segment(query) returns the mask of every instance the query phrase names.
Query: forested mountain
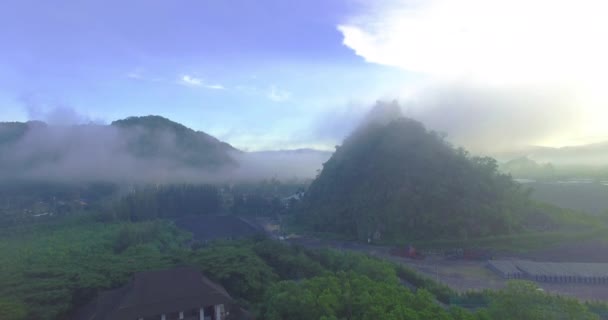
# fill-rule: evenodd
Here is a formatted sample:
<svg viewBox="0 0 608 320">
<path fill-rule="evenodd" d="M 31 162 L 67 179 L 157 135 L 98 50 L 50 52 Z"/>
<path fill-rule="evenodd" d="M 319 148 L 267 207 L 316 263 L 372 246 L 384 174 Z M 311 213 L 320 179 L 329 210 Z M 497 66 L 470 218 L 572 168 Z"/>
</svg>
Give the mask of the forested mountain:
<svg viewBox="0 0 608 320">
<path fill-rule="evenodd" d="M 236 151 L 231 145 L 201 131 L 195 131 L 180 124 L 159 116 L 146 116 L 144 117 L 131 117 L 113 122 L 111 126 L 116 127 L 125 132 L 129 151 L 138 157 L 147 158 L 177 158 L 182 163 L 194 166 L 221 166 L 235 162 L 228 153 Z"/>
<path fill-rule="evenodd" d="M 324 165 L 323 170 L 310 187 L 305 197 L 297 219 L 314 231 L 337 233 L 362 240 L 395 240 L 451 238 L 462 238 L 504 234 L 520 227 L 522 219 L 531 209 L 527 193 L 507 175 L 497 172 L 497 162 L 493 158 L 471 156 L 465 150 L 452 147 L 438 133 L 426 130 L 422 123 L 398 116 L 393 120 L 369 121 L 349 136 Z"/>
<path fill-rule="evenodd" d="M 14 123 L 0 123 L 0 175 L 4 180 L 13 179 L 64 181 L 139 181 L 152 182 L 183 181 L 189 178 L 198 177 L 222 167 L 235 167 L 236 161 L 232 156 L 240 152 L 235 148 L 203 132 L 192 130 L 182 125 L 158 116 L 134 117 L 116 121 L 110 125 L 89 124 L 79 125 L 51 125 L 40 122 Z"/>
</svg>

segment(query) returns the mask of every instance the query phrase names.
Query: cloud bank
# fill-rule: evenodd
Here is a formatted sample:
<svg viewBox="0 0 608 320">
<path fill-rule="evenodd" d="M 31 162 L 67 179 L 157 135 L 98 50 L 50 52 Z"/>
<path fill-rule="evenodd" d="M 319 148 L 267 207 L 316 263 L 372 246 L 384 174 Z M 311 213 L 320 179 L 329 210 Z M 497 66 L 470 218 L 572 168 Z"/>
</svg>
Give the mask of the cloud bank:
<svg viewBox="0 0 608 320">
<path fill-rule="evenodd" d="M 608 71 L 608 42 L 604 41 L 608 36 L 608 2 L 592 0 L 571 1 L 557 0 L 436 0 L 414 1 L 395 0 L 369 3 L 362 14 L 351 17 L 337 27 L 343 36 L 343 44 L 369 62 L 398 68 L 419 75 L 421 80 L 413 81 L 394 97 L 399 99 L 407 114 L 424 122 L 431 128 L 447 132 L 458 143 L 482 151 L 532 144 L 554 146 L 595 142 L 608 139 L 608 128 L 599 119 L 608 119 L 608 95 L 604 79 Z"/>
<path fill-rule="evenodd" d="M 547 141 L 563 141 L 573 132 L 581 132 L 581 115 L 576 105 L 575 99 L 566 91 L 554 89 L 545 89 L 521 87 L 505 88 L 496 88 L 462 84 L 432 85 L 417 92 L 414 99 L 403 99 L 402 105 L 405 115 L 421 121 L 431 129 L 448 133 L 448 140 L 457 145 L 466 147 L 477 153 L 493 153 L 520 149 L 531 145 L 542 144 Z"/>
<path fill-rule="evenodd" d="M 219 84 L 209 84 L 205 82 L 202 78 L 195 77 L 190 75 L 181 75 L 179 83 L 186 86 L 195 87 L 200 87 L 208 89 L 217 90 L 221 90 L 225 89 L 225 87 Z"/>
<path fill-rule="evenodd" d="M 93 119 L 87 115 L 81 113 L 71 107 L 63 105 L 56 106 L 57 103 L 54 104 L 42 103 L 38 97 L 34 95 L 23 95 L 20 99 L 23 105 L 23 108 L 27 116 L 30 121 L 42 121 L 52 125 L 69 125 L 89 123 L 103 123 L 103 121 L 99 119 Z"/>
<path fill-rule="evenodd" d="M 608 54 L 608 44 L 604 40 L 608 33 L 608 22 L 605 18 L 608 9 L 608 5 L 605 1 L 591 0 L 572 1 L 568 0 L 441 0 L 411 1 L 379 1 L 367 11 L 371 13 L 355 17 L 338 27 L 344 37 L 343 43 L 368 61 L 402 68 L 406 70 L 444 77 L 466 77 L 476 80 L 502 83 L 563 80 L 570 79 L 581 80 L 606 74 L 608 66 L 605 58 Z"/>
</svg>

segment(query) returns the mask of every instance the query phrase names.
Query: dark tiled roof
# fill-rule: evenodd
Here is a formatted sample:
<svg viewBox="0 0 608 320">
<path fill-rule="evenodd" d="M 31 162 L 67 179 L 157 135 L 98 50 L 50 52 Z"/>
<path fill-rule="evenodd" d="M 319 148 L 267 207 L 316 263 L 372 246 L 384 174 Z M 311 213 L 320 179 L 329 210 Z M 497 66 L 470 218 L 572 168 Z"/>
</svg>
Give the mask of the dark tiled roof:
<svg viewBox="0 0 608 320">
<path fill-rule="evenodd" d="M 197 309 L 203 306 L 222 304 L 228 305 L 232 304 L 232 299 L 224 289 L 211 281 L 194 268 L 182 267 L 167 270 L 155 271 L 149 271 L 136 274 L 131 282 L 123 287 L 100 294 L 95 303 L 94 307 L 87 305 L 72 319 L 79 320 L 117 320 L 126 319 L 130 320 L 167 313 Z"/>
<path fill-rule="evenodd" d="M 203 241 L 207 241 L 219 239 L 233 239 L 245 237 L 260 233 L 263 231 L 248 223 L 238 217 L 229 215 L 198 215 L 177 219 L 175 222 L 177 226 L 192 233 L 195 240 Z"/>
</svg>

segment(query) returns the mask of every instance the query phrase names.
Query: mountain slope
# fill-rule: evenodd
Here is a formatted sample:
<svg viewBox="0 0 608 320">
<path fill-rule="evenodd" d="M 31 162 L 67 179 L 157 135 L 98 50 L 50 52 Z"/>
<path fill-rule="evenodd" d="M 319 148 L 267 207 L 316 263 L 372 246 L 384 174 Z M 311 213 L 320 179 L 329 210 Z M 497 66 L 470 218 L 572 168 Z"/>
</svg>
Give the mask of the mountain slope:
<svg viewBox="0 0 608 320">
<path fill-rule="evenodd" d="M 308 190 L 297 218 L 299 222 L 315 231 L 337 233 L 362 240 L 374 239 L 381 240 L 448 238 L 464 238 L 508 233 L 519 226 L 528 204 L 527 194 L 508 176 L 498 173 L 496 161 L 490 158 L 470 157 L 465 150 L 452 148 L 436 133 L 427 131 L 421 123 L 405 118 L 399 117 L 387 123 L 372 122 L 363 126 L 352 134 L 325 164 L 321 173 Z"/>
<path fill-rule="evenodd" d="M 187 165 L 194 166 L 221 166 L 235 163 L 229 153 L 238 151 L 229 144 L 221 141 L 212 136 L 200 131 L 195 131 L 180 124 L 159 116 L 145 116 L 143 117 L 131 117 L 113 122 L 112 126 L 120 129 L 127 139 L 128 149 L 134 156 L 142 158 L 174 158 Z"/>
</svg>

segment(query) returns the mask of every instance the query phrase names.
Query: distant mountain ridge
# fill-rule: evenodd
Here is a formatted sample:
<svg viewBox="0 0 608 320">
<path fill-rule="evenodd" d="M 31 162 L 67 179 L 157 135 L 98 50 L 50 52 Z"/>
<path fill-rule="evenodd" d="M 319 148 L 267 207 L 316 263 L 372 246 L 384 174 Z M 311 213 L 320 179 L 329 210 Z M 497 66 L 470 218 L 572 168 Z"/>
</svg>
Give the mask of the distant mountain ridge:
<svg viewBox="0 0 608 320">
<path fill-rule="evenodd" d="M 307 179 L 312 177 L 333 152 L 309 149 L 244 152 L 202 131 L 197 131 L 160 116 L 140 116 L 117 120 L 108 125 L 92 124 L 64 125 L 53 125 L 38 121 L 20 122 L 0 122 L 0 179 L 31 179 L 35 180 L 135 182 L 161 183 L 166 182 L 210 182 L 222 180 L 281 178 Z"/>
<path fill-rule="evenodd" d="M 241 152 L 229 144 L 201 131 L 195 131 L 180 124 L 159 116 L 145 116 L 143 117 L 131 117 L 116 121 L 109 125 L 87 124 L 56 126 L 37 121 L 0 123 L 0 177 L 35 179 L 104 179 L 116 178 L 141 180 L 149 176 L 156 180 L 176 174 L 186 177 L 237 165 L 233 155 Z"/>
<path fill-rule="evenodd" d="M 333 153 L 333 151 L 322 150 L 310 148 L 299 148 L 297 149 L 290 149 L 268 150 L 253 151 L 249 153 L 263 154 L 286 155 L 317 155 L 321 157 L 327 157 L 326 161 Z"/>
<path fill-rule="evenodd" d="M 549 162 L 558 165 L 601 165 L 608 166 L 608 141 L 577 146 L 568 146 L 557 148 L 537 146 L 531 146 L 522 150 L 518 150 L 497 154 L 497 158 L 506 161 L 519 158 L 528 158 L 537 162 Z"/>
</svg>

